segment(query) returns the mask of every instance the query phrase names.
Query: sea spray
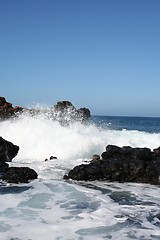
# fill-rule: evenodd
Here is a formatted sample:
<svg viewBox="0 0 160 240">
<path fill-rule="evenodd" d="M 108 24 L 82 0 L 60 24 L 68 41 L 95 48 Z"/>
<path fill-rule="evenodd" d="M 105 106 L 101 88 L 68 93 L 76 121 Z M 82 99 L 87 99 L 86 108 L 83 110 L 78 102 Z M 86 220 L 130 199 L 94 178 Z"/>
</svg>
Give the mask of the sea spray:
<svg viewBox="0 0 160 240">
<path fill-rule="evenodd" d="M 59 159 L 71 161 L 74 161 L 80 158 L 83 159 L 91 159 L 93 154 L 97 154 L 101 155 L 105 148 L 108 144 L 112 144 L 120 146 L 120 147 L 125 146 L 140 147 L 157 148 L 160 144 L 160 133 L 151 133 L 143 132 L 135 130 L 111 130 L 108 125 L 106 128 L 97 127 L 94 123 L 83 124 L 79 122 L 75 122 L 67 126 L 63 126 L 57 121 L 53 121 L 52 119 L 43 117 L 43 116 L 38 114 L 33 117 L 27 114 L 23 114 L 17 119 L 5 121 L 0 123 L 0 133 L 2 137 L 12 142 L 20 147 L 20 149 L 17 158 L 23 161 L 27 160 L 32 162 L 33 161 L 42 161 L 47 158 L 51 156 L 55 156 Z"/>
</svg>

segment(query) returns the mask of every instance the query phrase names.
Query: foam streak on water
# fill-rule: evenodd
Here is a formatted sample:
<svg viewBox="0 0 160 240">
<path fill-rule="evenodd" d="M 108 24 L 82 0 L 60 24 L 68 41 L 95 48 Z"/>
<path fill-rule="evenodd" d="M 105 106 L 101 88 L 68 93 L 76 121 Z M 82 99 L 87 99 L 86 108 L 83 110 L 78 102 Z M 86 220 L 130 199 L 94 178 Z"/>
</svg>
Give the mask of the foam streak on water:
<svg viewBox="0 0 160 240">
<path fill-rule="evenodd" d="M 1 239 L 6 240 L 12 239 L 29 240 L 34 240 L 45 239 L 49 240 L 56 239 L 103 239 L 153 239 L 159 239 L 160 235 L 159 231 L 160 221 L 156 216 L 159 212 L 160 202 L 159 204 L 160 189 L 154 186 L 150 187 L 148 185 L 128 184 L 113 184 L 105 183 L 101 184 L 94 182 L 84 188 L 78 185 L 62 182 L 64 181 L 41 181 L 37 180 L 28 185 L 29 189 L 24 185 L 17 187 L 12 186 L 12 191 L 5 191 L 4 187 L 0 189 L 1 193 L 0 206 L 0 231 Z"/>
<path fill-rule="evenodd" d="M 160 133 L 153 133 L 141 132 L 137 130 L 112 130 L 108 128 L 99 128 L 93 124 L 87 124 L 75 123 L 66 127 L 62 126 L 57 122 L 39 116 L 35 117 L 24 115 L 19 120 L 0 122 L 0 135 L 7 140 L 12 142 L 20 147 L 19 153 L 10 165 L 15 166 L 28 166 L 35 169 L 39 175 L 38 179 L 28 184 L 14 185 L 0 185 L 0 239 L 7 240 L 44 240 L 65 239 L 69 240 L 114 239 L 122 240 L 129 239 L 160 239 L 160 190 L 159 186 L 153 186 L 145 184 L 138 184 L 128 183 L 122 184 L 118 183 L 98 182 L 64 182 L 63 175 L 76 165 L 81 163 L 85 160 L 90 160 L 93 154 L 101 154 L 105 149 L 108 144 L 114 144 L 120 146 L 129 145 L 135 147 L 148 147 L 152 149 L 157 148 L 160 144 Z M 58 158 L 51 161 L 44 162 L 52 155 Z"/>
</svg>

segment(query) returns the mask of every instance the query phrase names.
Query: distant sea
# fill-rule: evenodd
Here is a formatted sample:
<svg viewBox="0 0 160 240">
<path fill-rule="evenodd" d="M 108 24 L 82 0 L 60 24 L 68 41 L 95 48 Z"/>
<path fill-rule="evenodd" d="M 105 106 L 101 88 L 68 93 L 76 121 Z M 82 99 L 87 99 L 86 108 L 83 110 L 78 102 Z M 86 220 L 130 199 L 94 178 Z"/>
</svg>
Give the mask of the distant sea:
<svg viewBox="0 0 160 240">
<path fill-rule="evenodd" d="M 1 183 L 0 188 L 0 239 L 5 240 L 82 240 L 98 240 L 102 239 L 125 240 L 133 239 L 144 240 L 156 240 L 160 239 L 160 187 L 147 184 L 109 182 L 105 181 L 81 182 L 63 180 L 63 176 L 73 167 L 86 161 L 91 159 L 93 154 L 101 154 L 109 143 L 119 146 L 146 147 L 153 149 L 160 146 L 160 118 L 128 117 L 96 116 L 92 116 L 91 120 L 87 123 L 83 124 L 76 122 L 69 126 L 62 126 L 57 122 L 38 115 L 34 117 L 26 115 L 22 115 L 19 119 L 0 122 L 0 135 L 7 140 L 12 142 L 20 147 L 19 153 L 10 164 L 12 166 L 28 166 L 36 170 L 39 176 L 37 180 L 33 181 L 28 184 L 7 184 Z M 51 161 L 43 161 L 51 156 L 55 156 L 58 158 Z"/>
<path fill-rule="evenodd" d="M 101 126 L 105 128 L 109 127 L 110 129 L 115 130 L 136 130 L 151 133 L 160 133 L 160 117 L 132 117 L 126 116 L 128 117 L 120 116 L 94 116 L 92 117 L 93 121 L 98 125 L 96 126 Z"/>
</svg>

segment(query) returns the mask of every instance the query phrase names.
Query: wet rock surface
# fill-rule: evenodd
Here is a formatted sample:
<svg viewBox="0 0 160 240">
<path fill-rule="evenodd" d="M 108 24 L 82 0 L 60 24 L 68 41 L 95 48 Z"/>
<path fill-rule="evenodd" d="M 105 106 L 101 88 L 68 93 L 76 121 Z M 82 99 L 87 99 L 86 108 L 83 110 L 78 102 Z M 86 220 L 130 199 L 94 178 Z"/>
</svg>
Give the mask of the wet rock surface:
<svg viewBox="0 0 160 240">
<path fill-rule="evenodd" d="M 30 115 L 31 116 L 35 116 L 39 114 L 46 118 L 52 119 L 58 121 L 63 125 L 67 125 L 73 122 L 77 121 L 84 122 L 88 120 L 90 118 L 91 114 L 89 109 L 87 108 L 82 108 L 78 109 L 69 101 L 59 101 L 49 109 L 28 109 L 20 107 L 19 106 L 13 107 L 11 103 L 7 102 L 5 98 L 4 97 L 0 97 L 0 120 L 3 121 L 8 119 L 17 117 L 22 113 L 26 113 Z"/>
<path fill-rule="evenodd" d="M 110 145 L 106 146 L 106 151 L 101 154 L 102 158 L 92 161 L 88 164 L 82 164 L 72 169 L 68 174 L 64 176 L 65 179 L 82 180 L 88 181 L 99 180 L 103 180 L 122 182 L 148 183 L 157 185 L 160 184 L 160 152 L 160 148 L 155 149 L 152 151 L 148 148 L 133 148 L 129 146 L 121 147 Z"/>
<path fill-rule="evenodd" d="M 53 117 L 57 120 L 59 120 L 62 124 L 63 125 L 67 124 L 74 121 L 78 121 L 83 122 L 89 119 L 91 115 L 89 109 L 85 108 L 76 109 L 74 105 L 71 102 L 67 101 L 58 101 L 53 107 Z"/>
<path fill-rule="evenodd" d="M 9 168 L 5 170 L 1 178 L 2 180 L 7 182 L 10 183 L 27 183 L 31 180 L 35 179 L 39 176 L 38 175 L 34 170 L 27 167 L 9 167 Z"/>
<path fill-rule="evenodd" d="M 19 147 L 8 141 L 0 137 L 0 179 L 9 183 L 27 183 L 31 180 L 36 179 L 38 176 L 36 172 L 34 170 L 27 167 L 9 167 L 9 164 L 6 162 L 11 162 L 12 160 L 17 154 L 19 150 Z"/>
</svg>

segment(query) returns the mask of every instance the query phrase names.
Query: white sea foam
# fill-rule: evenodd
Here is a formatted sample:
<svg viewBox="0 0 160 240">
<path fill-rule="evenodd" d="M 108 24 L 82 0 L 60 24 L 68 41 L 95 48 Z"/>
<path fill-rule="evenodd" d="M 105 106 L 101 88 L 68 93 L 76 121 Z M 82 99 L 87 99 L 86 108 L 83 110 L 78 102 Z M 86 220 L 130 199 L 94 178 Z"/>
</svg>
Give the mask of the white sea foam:
<svg viewBox="0 0 160 240">
<path fill-rule="evenodd" d="M 90 124 L 85 125 L 80 123 L 75 123 L 70 126 L 61 126 L 58 122 L 43 118 L 41 116 L 33 117 L 25 115 L 18 120 L 11 121 L 7 121 L 0 123 L 0 135 L 4 138 L 18 145 L 20 149 L 17 157 L 22 160 L 27 159 L 31 161 L 42 161 L 52 155 L 57 157 L 58 159 L 71 160 L 69 161 L 75 160 L 81 158 L 86 159 L 90 159 L 94 153 L 100 154 L 104 151 L 106 146 L 109 144 L 114 144 L 120 146 L 129 145 L 135 147 L 148 147 L 152 149 L 158 147 L 160 144 L 160 134 L 152 133 L 141 132 L 136 130 L 132 131 L 124 130 L 120 131 L 107 129 L 100 129 L 95 126 L 96 125 Z"/>
<path fill-rule="evenodd" d="M 6 240 L 14 239 L 19 240 L 41 240 L 45 239 L 49 240 L 60 239 L 68 240 L 114 239 L 153 239 L 160 239 L 159 228 L 160 221 L 156 216 L 159 212 L 159 199 L 160 189 L 154 186 L 150 186 L 143 184 L 123 184 L 113 183 L 115 184 L 93 182 L 86 188 L 80 186 L 58 181 L 41 181 L 37 180 L 27 185 L 23 185 L 19 186 L 19 194 L 13 188 L 12 193 L 1 194 L 0 203 L 0 231 L 1 239 Z M 32 187 L 27 190 L 23 191 L 24 187 Z M 93 189 L 93 186 L 98 187 L 99 185 L 99 190 Z M 122 205 L 121 200 L 125 201 Z M 133 198 L 135 202 L 133 205 Z M 153 192 L 155 196 L 152 196 Z M 120 194 L 120 199 L 118 194 Z M 104 194 L 105 189 L 106 193 Z"/>
<path fill-rule="evenodd" d="M 101 154 L 105 149 L 106 145 L 113 144 L 120 146 L 129 145 L 135 147 L 142 147 L 157 148 L 160 144 L 160 134 L 151 134 L 146 132 L 122 130 L 123 131 L 110 130 L 108 125 L 106 129 L 98 128 L 93 124 L 87 124 L 75 123 L 70 126 L 65 127 L 56 122 L 42 116 L 32 117 L 24 114 L 19 120 L 0 122 L 0 135 L 4 138 L 18 145 L 20 149 L 18 154 L 11 164 L 14 166 L 28 166 L 35 169 L 40 177 L 27 185 L 10 185 L 0 187 L 0 237 L 4 240 L 54 240 L 59 239 L 66 240 L 117 239 L 121 240 L 130 239 L 160 239 L 159 229 L 160 225 L 160 221 L 158 217 L 160 205 L 160 188 L 157 186 L 152 186 L 145 184 L 134 184 L 130 183 L 126 184 L 102 182 L 93 182 L 83 183 L 67 182 L 63 181 L 63 176 L 69 169 L 82 162 L 91 158 L 93 154 Z M 55 156 L 59 159 L 45 162 L 51 155 Z"/>
</svg>

